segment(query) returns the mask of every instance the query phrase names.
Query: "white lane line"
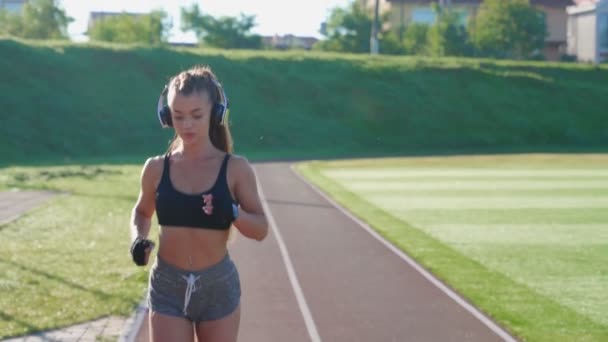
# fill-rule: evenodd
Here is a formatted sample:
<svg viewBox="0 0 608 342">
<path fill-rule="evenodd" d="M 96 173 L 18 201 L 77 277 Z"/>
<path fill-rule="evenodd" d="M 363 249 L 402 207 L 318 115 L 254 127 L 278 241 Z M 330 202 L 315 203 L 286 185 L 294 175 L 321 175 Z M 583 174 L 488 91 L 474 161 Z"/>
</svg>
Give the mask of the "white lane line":
<svg viewBox="0 0 608 342">
<path fill-rule="evenodd" d="M 294 291 L 299 307 L 304 319 L 308 333 L 312 342 L 321 342 L 321 339 L 319 335 L 311 313 L 306 301 L 301 287 L 297 277 L 286 246 L 268 205 L 263 191 L 261 185 L 258 180 L 258 189 L 262 202 L 263 207 L 267 217 L 269 225 L 274 233 L 279 246 L 284 263 L 287 270 L 288 276 Z"/>
<path fill-rule="evenodd" d="M 560 169 L 562 170 L 540 169 L 482 169 L 450 168 L 443 169 L 433 168 L 430 169 L 422 168 L 387 167 L 385 168 L 366 168 L 363 170 L 346 170 L 348 169 L 326 170 L 328 174 L 351 180 L 362 180 L 379 178 L 385 180 L 396 178 L 400 179 L 413 177 L 418 178 L 428 178 L 435 177 L 442 180 L 446 177 L 464 177 L 468 178 L 491 177 L 505 177 L 509 178 L 532 177 L 547 179 L 554 177 L 574 177 L 578 178 L 591 177 L 608 177 L 608 172 L 603 169 L 592 170 L 584 169 Z"/>
<path fill-rule="evenodd" d="M 345 209 L 339 204 L 325 194 L 313 184 L 309 182 L 295 170 L 293 163 L 290 168 L 295 175 L 312 189 L 345 215 L 355 222 L 379 241 L 405 261 L 429 281 L 471 314 L 480 321 L 501 338 L 505 341 L 512 342 L 517 342 L 511 335 L 480 311 L 465 300 L 435 277 L 405 253 L 387 241 L 380 235 L 365 223 Z"/>
</svg>

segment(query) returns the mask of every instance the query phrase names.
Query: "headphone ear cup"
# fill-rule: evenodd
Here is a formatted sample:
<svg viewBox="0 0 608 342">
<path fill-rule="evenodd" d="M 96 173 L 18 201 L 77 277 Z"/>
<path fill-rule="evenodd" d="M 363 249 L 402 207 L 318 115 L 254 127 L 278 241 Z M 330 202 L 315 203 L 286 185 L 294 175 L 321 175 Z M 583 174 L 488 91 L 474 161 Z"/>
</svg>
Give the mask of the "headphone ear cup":
<svg viewBox="0 0 608 342">
<path fill-rule="evenodd" d="M 168 85 L 165 85 L 159 97 L 157 104 L 157 115 L 160 125 L 164 128 L 173 127 L 172 122 L 171 115 L 171 111 L 169 107 L 165 102 L 165 98 L 168 92 Z"/>
<path fill-rule="evenodd" d="M 173 127 L 172 121 L 170 108 L 166 105 L 165 104 L 159 113 L 159 117 L 163 126 L 172 127 Z"/>
<path fill-rule="evenodd" d="M 223 118 L 225 110 L 225 109 L 224 105 L 220 103 L 215 103 L 212 109 L 212 111 L 213 117 L 216 123 L 221 124 L 223 124 Z"/>
</svg>

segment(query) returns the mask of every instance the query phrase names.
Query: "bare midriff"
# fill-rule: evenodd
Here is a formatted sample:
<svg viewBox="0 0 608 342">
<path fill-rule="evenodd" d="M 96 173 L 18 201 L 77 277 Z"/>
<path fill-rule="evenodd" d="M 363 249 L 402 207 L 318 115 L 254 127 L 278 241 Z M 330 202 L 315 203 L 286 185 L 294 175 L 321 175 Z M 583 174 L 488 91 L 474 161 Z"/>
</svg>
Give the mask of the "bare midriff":
<svg viewBox="0 0 608 342">
<path fill-rule="evenodd" d="M 227 243 L 229 236 L 229 230 L 216 230 L 184 227 L 162 226 L 160 230 L 159 241 L 159 248 L 158 253 L 161 259 L 179 268 L 191 271 L 201 270 L 218 263 L 224 258 L 227 252 Z"/>
</svg>

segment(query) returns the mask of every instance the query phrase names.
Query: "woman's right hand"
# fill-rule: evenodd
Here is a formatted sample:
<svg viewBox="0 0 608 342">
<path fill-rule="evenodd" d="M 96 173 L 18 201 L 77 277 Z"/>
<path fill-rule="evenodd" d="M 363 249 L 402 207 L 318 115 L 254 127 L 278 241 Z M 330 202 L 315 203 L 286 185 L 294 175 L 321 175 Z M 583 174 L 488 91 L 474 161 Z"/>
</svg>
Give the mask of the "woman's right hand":
<svg viewBox="0 0 608 342">
<path fill-rule="evenodd" d="M 149 260 L 149 257 L 155 246 L 154 242 L 150 240 L 141 238 L 142 237 L 137 237 L 133 242 L 130 249 L 131 255 L 133 260 L 135 264 L 139 266 L 146 266 Z"/>
</svg>

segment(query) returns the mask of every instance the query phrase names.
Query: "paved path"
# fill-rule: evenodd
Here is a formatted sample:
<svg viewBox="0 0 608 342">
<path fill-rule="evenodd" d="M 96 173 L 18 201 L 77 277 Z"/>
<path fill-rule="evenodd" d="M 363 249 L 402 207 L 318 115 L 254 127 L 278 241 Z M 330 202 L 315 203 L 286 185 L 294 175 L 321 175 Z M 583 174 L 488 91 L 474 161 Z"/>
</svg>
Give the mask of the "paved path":
<svg viewBox="0 0 608 342">
<path fill-rule="evenodd" d="M 239 269 L 243 288 L 241 326 L 238 341 L 251 342 L 288 341 L 332 341 L 490 341 L 513 340 L 507 333 L 402 254 L 393 250 L 297 176 L 287 163 L 256 164 L 257 175 L 271 223 L 271 233 L 262 243 L 239 237 L 229 248 Z M 147 341 L 147 325 L 145 319 L 138 336 L 138 341 Z"/>
<path fill-rule="evenodd" d="M 47 191 L 0 191 L 0 225 L 5 224 L 17 218 L 26 212 L 46 201 L 57 194 Z"/>
<path fill-rule="evenodd" d="M 107 317 L 97 320 L 72 326 L 67 328 L 39 333 L 23 337 L 1 340 L 4 342 L 28 342 L 73 341 L 93 342 L 112 341 L 117 341 L 123 332 L 129 329 L 133 324 L 133 320 L 122 317 Z"/>
</svg>

